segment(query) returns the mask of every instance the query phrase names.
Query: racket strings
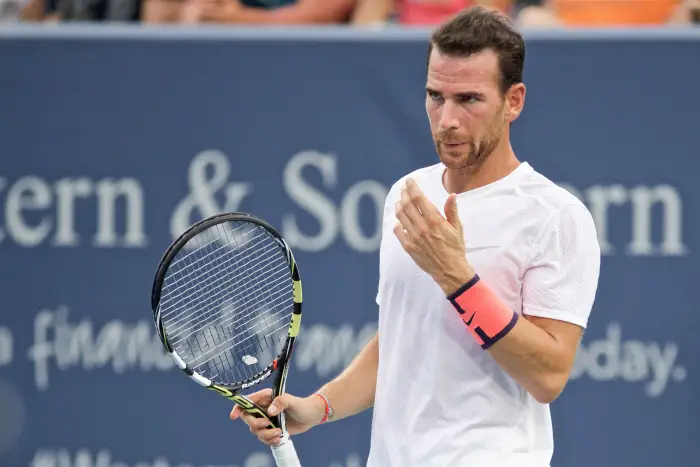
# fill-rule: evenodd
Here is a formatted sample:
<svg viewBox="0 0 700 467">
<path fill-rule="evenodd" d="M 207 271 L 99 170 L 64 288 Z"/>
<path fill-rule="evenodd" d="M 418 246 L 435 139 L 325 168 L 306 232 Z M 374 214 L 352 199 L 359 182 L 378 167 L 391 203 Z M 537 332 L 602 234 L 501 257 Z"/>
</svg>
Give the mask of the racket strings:
<svg viewBox="0 0 700 467">
<path fill-rule="evenodd" d="M 188 301 L 180 304 L 170 312 L 162 315 L 166 319 L 176 320 L 184 324 L 179 327 L 175 326 L 171 332 L 171 336 L 177 336 L 180 330 L 185 328 L 188 322 L 199 311 L 198 309 L 190 310 L 188 307 Z M 270 275 L 283 273 L 287 268 L 287 264 L 276 265 L 275 269 L 268 268 L 269 259 L 265 265 L 267 269 L 263 269 L 260 274 Z M 229 287 L 238 287 L 250 280 L 248 275 L 237 280 L 231 279 L 224 281 L 222 285 Z M 206 305 L 210 305 L 212 300 L 220 298 L 227 293 L 226 288 L 222 288 L 217 292 L 209 296 Z M 243 305 L 248 304 L 253 297 L 251 292 L 240 297 L 243 301 Z M 231 304 L 235 297 L 230 297 L 222 302 L 222 304 Z M 286 277 L 281 277 L 276 279 L 276 283 L 285 282 Z M 197 291 L 188 296 L 190 302 Z M 181 310 L 181 312 L 171 317 L 172 313 L 176 313 Z M 240 300 L 236 302 L 239 304 Z"/>
<path fill-rule="evenodd" d="M 178 301 L 170 303 L 171 311 L 162 313 L 163 318 L 181 321 L 184 323 L 200 310 L 189 308 L 189 306 L 195 295 L 199 295 L 201 291 L 200 283 L 194 282 L 193 285 L 175 294 L 179 297 Z M 173 273 L 173 276 L 180 275 L 184 276 L 179 281 L 186 279 L 188 274 L 190 276 L 188 280 L 196 279 L 211 284 L 211 282 L 219 280 L 227 274 L 226 269 L 220 266 L 231 266 L 236 259 L 231 257 L 224 262 L 217 265 L 219 268 L 218 272 L 213 274 L 207 274 L 206 271 L 198 275 L 198 277 L 192 277 L 194 273 L 201 270 L 201 267 L 192 272 L 180 271 Z M 237 280 L 233 277 L 222 284 L 224 286 L 229 286 L 233 285 L 239 287 L 245 280 L 249 280 L 249 277 L 245 276 Z M 228 292 L 225 287 L 220 287 L 220 291 L 214 294 L 209 294 L 209 303 Z M 280 272 L 287 266 L 282 264 L 276 271 L 263 271 L 267 273 L 275 273 Z M 250 256 L 261 251 L 258 250 L 253 250 L 247 255 Z M 165 293 L 168 293 L 169 284 L 164 287 Z M 167 308 L 169 304 L 164 300 L 162 305 Z M 245 255 L 238 259 L 239 262 L 247 258 Z M 174 328 L 171 332 L 177 334 L 178 329 Z M 209 257 L 211 253 L 203 256 L 202 258 Z M 189 315 L 182 315 L 188 311 L 190 311 Z M 206 266 L 212 266 L 211 262 Z M 233 297 L 227 300 L 229 301 L 233 300 Z M 176 312 L 176 316 L 171 316 Z M 189 292 L 186 296 L 183 294 Z"/>
<path fill-rule="evenodd" d="M 246 255 L 241 257 L 241 267 L 245 267 L 249 265 L 245 263 L 248 263 L 251 255 Z M 243 282 L 243 284 L 247 284 L 248 283 L 244 281 L 249 281 L 253 278 L 249 277 L 244 277 L 241 282 Z M 266 270 L 266 268 L 262 268 L 264 269 L 259 273 L 265 273 L 265 274 L 269 273 L 269 270 Z M 253 325 L 251 326 L 250 327 L 250 331 L 255 332 L 254 325 Z M 216 359 L 217 355 L 218 356 L 222 354 L 220 353 L 211 358 Z M 256 310 L 252 310 L 251 312 L 246 315 L 246 316 L 251 314 Z M 209 334 L 211 335 L 212 334 L 211 330 L 209 330 Z M 241 307 L 241 303 L 238 303 L 239 307 Z M 257 250 L 253 250 L 254 254 Z M 228 326 L 223 328 L 226 330 Z M 195 328 L 194 332 L 198 331 Z M 209 344 L 208 339 L 207 340 L 207 344 Z M 237 346 L 238 343 L 233 344 Z M 209 276 L 210 279 L 213 276 Z M 264 346 L 263 349 L 266 347 L 268 346 Z M 205 338 L 207 337 L 205 333 Z M 253 337 L 255 336 L 251 336 L 249 337 Z M 201 344 L 199 347 L 201 348 Z M 219 347 L 221 346 L 217 346 L 215 347 Z M 230 323 L 225 323 L 228 324 Z"/>
<path fill-rule="evenodd" d="M 190 334 L 196 333 L 203 330 L 207 325 L 207 321 L 198 316 L 194 324 L 184 324 L 178 327 L 176 326 L 169 336 L 172 340 L 176 340 L 178 337 L 182 337 L 185 333 Z M 232 314 L 218 323 L 222 325 L 226 324 L 226 326 L 239 327 L 246 322 L 256 312 L 256 308 L 250 308 L 248 313 Z M 287 289 L 270 295 L 271 298 L 285 293 L 294 292 L 290 285 Z M 252 302 L 248 299 L 241 302 L 235 303 L 240 306 L 246 306 Z M 232 304 L 232 299 L 227 299 L 221 304 Z M 286 282 L 283 280 L 278 280 L 277 283 L 281 283 Z M 190 314 L 185 319 L 192 319 Z M 198 324 L 202 325 L 198 327 L 194 327 Z M 204 316 L 211 317 L 210 314 Z M 282 295 L 282 299 L 286 298 Z"/>
<path fill-rule="evenodd" d="M 266 323 L 271 317 L 266 317 L 263 321 L 259 320 L 252 325 L 250 321 L 245 323 L 245 330 L 235 335 L 231 335 L 229 330 L 231 325 L 228 324 L 234 316 L 228 318 L 219 323 L 220 327 L 223 331 L 226 340 L 210 350 L 216 350 L 233 340 L 233 344 L 212 357 L 207 353 L 196 356 L 188 349 L 184 349 L 182 353 L 185 359 L 184 355 L 191 355 L 193 358 L 191 364 L 194 368 L 203 363 L 198 360 L 207 359 L 213 359 L 233 348 L 238 348 L 245 342 L 252 339 L 271 327 L 271 326 L 281 322 L 282 326 L 263 336 L 265 346 L 261 345 L 260 341 L 252 341 L 252 345 L 246 345 L 243 350 L 251 348 L 251 351 L 243 353 L 240 357 L 247 354 L 263 352 L 271 347 L 266 337 L 276 334 L 280 329 L 286 329 L 288 325 L 287 315 L 283 315 L 271 323 Z M 195 334 L 200 331 L 211 333 L 211 327 L 205 329 L 193 330 L 189 335 Z M 255 332 L 256 334 L 245 337 L 239 340 L 235 340 L 250 332 Z M 282 334 L 281 338 L 284 339 L 287 334 Z M 257 343 L 259 345 L 259 349 L 254 348 Z M 216 341 L 218 339 L 212 336 L 212 340 Z M 284 291 L 277 294 L 281 296 Z M 254 314 L 254 310 L 248 314 Z M 281 313 L 275 313 L 275 317 Z M 284 300 L 284 295 L 280 298 Z M 291 292 L 291 289 L 285 292 Z"/>
<path fill-rule="evenodd" d="M 222 326 L 214 329 L 210 328 L 206 329 L 199 339 L 194 341 L 193 351 L 185 352 L 193 355 L 195 359 L 198 352 L 200 357 L 191 365 L 200 365 L 204 363 L 211 366 L 212 361 L 216 367 L 214 376 L 219 376 L 220 372 L 231 366 L 228 350 L 242 343 L 234 341 L 240 338 L 240 333 L 236 336 L 232 336 L 230 332 L 226 332 L 231 330 L 230 323 L 225 321 Z M 262 334 L 262 340 L 258 339 L 258 344 L 264 342 L 264 345 L 259 345 L 259 348 L 255 348 L 256 341 L 251 342 L 252 346 L 247 346 L 238 353 L 239 359 L 243 357 L 242 353 L 248 354 L 262 351 L 271 346 L 267 339 L 272 333 Z M 260 337 L 264 327 L 270 327 L 269 323 L 248 323 L 249 333 L 255 333 L 242 340 L 245 341 L 256 337 Z M 223 331 L 223 339 L 233 340 L 234 344 L 229 346 L 222 351 L 221 348 L 225 343 L 219 344 L 222 338 L 217 331 Z M 211 353 L 218 349 L 220 351 L 212 357 Z M 220 357 L 227 358 L 225 363 Z M 250 370 L 245 373 L 250 376 Z M 262 273 L 269 272 L 263 269 Z M 202 345 L 202 336 L 204 341 L 204 345 Z M 250 312 L 243 317 L 250 315 Z M 196 328 L 193 332 L 197 332 Z"/>
<path fill-rule="evenodd" d="M 286 254 L 277 241 L 264 228 L 245 222 L 233 229 L 231 223 L 217 225 L 191 239 L 192 251 L 183 250 L 172 263 L 164 284 L 161 302 L 161 316 L 171 343 L 183 360 L 204 376 L 223 384 L 233 384 L 252 378 L 265 369 L 280 352 L 287 335 L 293 303 L 293 291 Z"/>
<path fill-rule="evenodd" d="M 209 252 L 202 256 L 193 259 L 193 262 L 203 262 L 200 267 L 192 271 L 186 271 L 190 264 L 186 264 L 182 268 L 175 267 L 175 263 L 182 264 L 182 259 L 176 261 L 171 264 L 170 269 L 177 272 L 171 273 L 173 278 L 180 275 L 179 279 L 174 279 L 163 285 L 163 291 L 167 295 L 169 289 L 175 289 L 176 291 L 173 296 L 162 299 L 161 306 L 166 307 L 174 307 L 182 302 L 191 296 L 186 294 L 195 291 L 198 284 L 196 283 L 188 287 L 182 287 L 180 284 L 186 281 L 191 281 L 196 272 L 200 272 L 198 279 L 203 278 L 205 280 L 212 279 L 212 277 L 205 268 L 211 266 L 211 263 L 203 263 L 204 259 L 223 251 L 228 247 L 232 247 L 230 241 L 215 250 Z M 205 250 L 211 246 L 213 241 L 199 247 L 193 252 L 186 256 L 192 260 L 192 256 Z M 244 247 L 257 238 L 264 237 L 264 232 L 240 245 L 236 245 L 236 248 Z M 230 263 L 236 259 L 231 256 L 227 261 Z M 213 276 L 216 277 L 220 274 L 226 273 L 222 270 Z M 192 241 L 196 241 L 199 237 L 195 237 Z M 215 257 L 211 261 L 215 261 L 219 258 Z M 256 252 L 252 251 L 251 255 Z"/>
</svg>

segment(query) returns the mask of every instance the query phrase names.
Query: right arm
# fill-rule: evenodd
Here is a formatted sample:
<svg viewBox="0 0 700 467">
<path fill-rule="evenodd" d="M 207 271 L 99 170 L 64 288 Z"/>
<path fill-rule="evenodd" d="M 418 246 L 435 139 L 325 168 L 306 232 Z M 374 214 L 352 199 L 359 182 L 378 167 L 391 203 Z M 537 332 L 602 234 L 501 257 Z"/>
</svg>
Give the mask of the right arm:
<svg viewBox="0 0 700 467">
<path fill-rule="evenodd" d="M 378 365 L 378 335 L 375 335 L 340 375 L 319 389 L 328 400 L 334 411 L 333 417 L 329 421 L 339 420 L 366 410 L 373 405 L 375 393 Z M 267 410 L 270 415 L 275 415 L 284 410 L 288 433 L 292 435 L 304 432 L 319 424 L 325 415 L 325 402 L 315 394 L 302 398 L 286 393 L 271 401 L 271 389 L 264 389 L 248 396 L 251 400 Z M 234 420 L 239 418 L 249 426 L 251 432 L 263 443 L 269 445 L 278 444 L 281 433 L 280 429 L 269 429 L 265 420 L 256 418 L 244 412 L 237 406 L 231 411 L 230 418 Z"/>
<path fill-rule="evenodd" d="M 354 415 L 372 407 L 374 400 L 378 366 L 378 335 L 376 334 L 361 351 L 347 368 L 336 378 L 322 387 L 318 391 L 326 397 L 334 411 L 333 417 L 328 421 L 334 421 Z M 310 396 L 316 399 L 321 399 L 317 396 Z M 325 406 L 321 407 L 325 410 Z"/>
</svg>

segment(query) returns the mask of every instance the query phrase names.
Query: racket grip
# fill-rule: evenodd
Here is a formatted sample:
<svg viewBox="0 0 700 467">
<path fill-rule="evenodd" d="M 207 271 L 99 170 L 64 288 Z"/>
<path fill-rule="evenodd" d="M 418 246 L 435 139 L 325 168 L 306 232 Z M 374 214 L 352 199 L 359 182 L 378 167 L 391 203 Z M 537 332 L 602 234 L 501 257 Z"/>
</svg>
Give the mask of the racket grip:
<svg viewBox="0 0 700 467">
<path fill-rule="evenodd" d="M 291 438 L 287 437 L 281 444 L 271 446 L 272 453 L 277 467 L 301 467 L 300 462 Z"/>
</svg>

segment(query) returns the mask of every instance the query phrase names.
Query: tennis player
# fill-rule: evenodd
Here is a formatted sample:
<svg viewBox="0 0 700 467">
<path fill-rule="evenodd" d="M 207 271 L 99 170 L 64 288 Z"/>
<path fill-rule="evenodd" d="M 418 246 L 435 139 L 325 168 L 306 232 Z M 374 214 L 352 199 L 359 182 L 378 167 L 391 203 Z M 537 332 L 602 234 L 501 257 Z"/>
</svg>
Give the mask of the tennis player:
<svg viewBox="0 0 700 467">
<path fill-rule="evenodd" d="M 314 394 L 302 398 L 286 394 L 271 403 L 269 390 L 251 396 L 273 415 L 284 409 L 290 434 L 298 434 L 327 421 L 339 420 L 373 407 L 372 431 L 368 467 L 549 467 L 553 451 L 553 431 L 549 406 L 563 391 L 596 295 L 600 263 L 600 251 L 594 224 L 586 207 L 575 197 L 517 158 L 510 144 L 510 125 L 522 112 L 526 91 L 522 79 L 525 51 L 523 39 L 504 16 L 483 8 L 468 8 L 436 30 L 430 40 L 425 105 L 440 162 L 408 174 L 392 186 L 385 204 L 377 302 L 379 306 L 378 332 L 346 370 Z M 280 433 L 234 408 L 231 419 L 241 418 L 264 444 L 275 444 Z"/>
</svg>

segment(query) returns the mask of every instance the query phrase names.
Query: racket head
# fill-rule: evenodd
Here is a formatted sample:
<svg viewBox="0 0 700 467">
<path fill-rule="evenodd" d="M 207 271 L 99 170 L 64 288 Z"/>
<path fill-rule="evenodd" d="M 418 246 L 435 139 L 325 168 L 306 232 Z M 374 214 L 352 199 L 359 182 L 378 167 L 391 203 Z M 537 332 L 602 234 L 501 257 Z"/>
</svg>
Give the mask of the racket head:
<svg viewBox="0 0 700 467">
<path fill-rule="evenodd" d="M 278 370 L 273 389 L 274 397 L 284 391 L 289 358 L 299 329 L 301 317 L 302 293 L 299 271 L 291 250 L 280 233 L 265 221 L 248 213 L 232 212 L 211 216 L 192 225 L 171 244 L 163 255 L 156 271 L 151 293 L 151 304 L 154 322 L 161 342 L 179 368 L 200 384 L 242 405 L 250 405 L 250 400 L 236 395 L 237 391 L 256 385 Z M 252 412 L 258 410 L 253 407 L 243 407 Z"/>
</svg>

